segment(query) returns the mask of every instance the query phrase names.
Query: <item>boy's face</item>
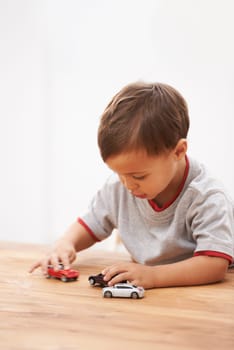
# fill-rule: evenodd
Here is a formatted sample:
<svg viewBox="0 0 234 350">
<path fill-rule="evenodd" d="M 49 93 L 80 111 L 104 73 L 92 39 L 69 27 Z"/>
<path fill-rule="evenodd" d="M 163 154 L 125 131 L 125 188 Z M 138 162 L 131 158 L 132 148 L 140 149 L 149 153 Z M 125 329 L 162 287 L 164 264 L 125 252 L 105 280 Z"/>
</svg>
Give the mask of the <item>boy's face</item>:
<svg viewBox="0 0 234 350">
<path fill-rule="evenodd" d="M 139 152 L 129 152 L 110 157 L 106 161 L 106 163 L 119 177 L 124 186 L 135 196 L 139 198 L 145 198 L 149 200 L 157 200 L 159 197 L 162 205 L 165 200 L 169 200 L 178 189 L 178 187 L 182 180 L 185 168 L 185 154 L 178 154 L 176 150 L 172 150 L 160 155 L 152 156 L 147 155 L 145 151 Z"/>
</svg>

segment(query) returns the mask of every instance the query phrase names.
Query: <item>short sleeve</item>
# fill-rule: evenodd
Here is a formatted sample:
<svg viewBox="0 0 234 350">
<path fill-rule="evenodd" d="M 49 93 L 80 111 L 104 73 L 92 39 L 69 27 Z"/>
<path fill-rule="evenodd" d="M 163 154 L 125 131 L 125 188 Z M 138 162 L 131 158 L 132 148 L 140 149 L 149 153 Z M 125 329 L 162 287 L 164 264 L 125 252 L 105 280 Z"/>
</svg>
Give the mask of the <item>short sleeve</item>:
<svg viewBox="0 0 234 350">
<path fill-rule="evenodd" d="M 193 238 L 196 242 L 195 255 L 199 255 L 199 252 L 212 251 L 220 253 L 229 256 L 233 259 L 234 253 L 234 222 L 233 205 L 223 192 L 215 192 L 214 193 L 210 193 L 205 196 L 201 195 L 197 196 L 190 209 L 190 213 L 191 227 Z"/>
<path fill-rule="evenodd" d="M 111 182 L 107 181 L 104 185 L 96 194 L 90 203 L 88 210 L 85 214 L 79 217 L 83 222 L 95 236 L 98 240 L 102 240 L 108 237 L 116 226 L 114 216 L 115 218 L 115 208 L 113 208 L 113 203 L 115 203 L 115 200 L 113 200 L 113 186 Z"/>
</svg>

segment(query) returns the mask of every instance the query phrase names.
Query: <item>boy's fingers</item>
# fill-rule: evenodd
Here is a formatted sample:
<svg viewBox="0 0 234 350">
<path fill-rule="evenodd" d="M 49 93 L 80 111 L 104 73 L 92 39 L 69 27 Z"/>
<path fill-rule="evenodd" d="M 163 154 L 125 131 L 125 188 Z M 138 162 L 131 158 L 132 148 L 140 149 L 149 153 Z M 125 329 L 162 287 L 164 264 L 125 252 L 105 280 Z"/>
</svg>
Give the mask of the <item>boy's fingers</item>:
<svg viewBox="0 0 234 350">
<path fill-rule="evenodd" d="M 39 261 L 33 264 L 29 270 L 29 273 L 31 273 L 36 269 L 40 267 L 41 267 L 41 269 L 43 273 L 44 274 L 46 275 L 47 274 L 48 266 L 48 260 L 44 260 L 46 261 Z"/>
<path fill-rule="evenodd" d="M 115 275 L 116 275 L 116 273 L 112 271 L 108 268 L 107 270 L 106 268 L 106 270 L 102 272 L 104 276 L 104 281 L 108 281 L 112 279 L 111 278 Z M 106 273 L 103 273 L 104 272 Z"/>
<path fill-rule="evenodd" d="M 48 259 L 44 260 L 41 264 L 41 268 L 44 275 L 47 275 L 48 273 L 48 266 L 50 263 L 50 259 Z"/>
<path fill-rule="evenodd" d="M 106 275 L 109 271 L 111 267 L 109 267 L 111 266 L 107 267 L 104 269 L 103 269 L 101 273 L 104 275 Z"/>
<path fill-rule="evenodd" d="M 55 270 L 59 270 L 59 264 L 61 260 L 59 259 L 57 255 L 53 255 L 50 257 L 50 261 Z"/>
<path fill-rule="evenodd" d="M 34 263 L 30 268 L 28 272 L 31 273 L 36 269 L 41 266 L 41 262 L 39 261 L 35 263 Z"/>
<path fill-rule="evenodd" d="M 127 281 L 128 279 L 128 274 L 126 271 L 125 273 L 121 273 L 114 276 L 108 281 L 108 285 L 112 286 L 117 283 L 121 283 L 123 281 Z"/>
<path fill-rule="evenodd" d="M 69 269 L 70 267 L 70 260 L 67 254 L 63 254 L 62 256 L 61 254 L 60 260 L 64 267 L 64 269 Z"/>
<path fill-rule="evenodd" d="M 69 269 L 70 267 L 70 263 L 76 258 L 76 254 L 72 252 L 73 253 L 68 254 L 68 253 L 59 254 L 54 252 L 55 253 L 50 254 L 44 259 L 40 260 L 36 262 L 30 267 L 29 271 L 30 273 L 32 272 L 39 267 L 41 267 L 41 269 L 44 275 L 47 275 L 48 271 L 48 265 L 52 265 L 55 270 L 59 270 L 59 266 L 61 263 L 63 264 L 65 269 Z"/>
</svg>

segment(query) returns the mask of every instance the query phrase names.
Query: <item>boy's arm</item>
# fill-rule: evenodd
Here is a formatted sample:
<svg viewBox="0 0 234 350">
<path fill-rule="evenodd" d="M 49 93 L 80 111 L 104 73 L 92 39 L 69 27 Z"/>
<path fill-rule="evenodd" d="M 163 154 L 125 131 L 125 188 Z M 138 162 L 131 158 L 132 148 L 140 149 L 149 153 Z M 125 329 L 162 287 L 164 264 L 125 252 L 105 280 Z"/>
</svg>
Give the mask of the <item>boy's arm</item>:
<svg viewBox="0 0 234 350">
<path fill-rule="evenodd" d="M 223 280 L 228 267 L 228 260 L 223 258 L 206 256 L 197 256 L 182 261 L 170 264 L 155 266 L 149 266 L 133 263 L 127 263 L 117 264 L 106 268 L 102 271 L 107 281 L 116 274 L 118 275 L 110 281 L 110 286 L 123 280 L 127 280 L 133 284 L 142 286 L 147 289 L 148 288 L 182 286 L 186 286 L 207 284 L 217 282 Z"/>
<path fill-rule="evenodd" d="M 224 279 L 229 263 L 226 259 L 217 257 L 205 256 L 197 256 L 169 265 L 164 265 L 156 267 L 155 273 L 156 275 L 156 286 L 159 287 L 168 286 L 199 285 L 212 283 L 220 281 Z"/>
<path fill-rule="evenodd" d="M 52 264 L 56 270 L 58 268 L 58 264 L 62 262 L 65 268 L 69 268 L 71 263 L 76 259 L 76 252 L 80 251 L 87 248 L 96 243 L 96 241 L 79 222 L 74 222 L 68 229 L 62 237 L 56 242 L 54 246 L 48 254 L 44 257 L 33 264 L 28 272 L 33 272 L 36 268 L 41 267 L 44 274 L 47 274 L 47 270 L 48 264 Z"/>
</svg>

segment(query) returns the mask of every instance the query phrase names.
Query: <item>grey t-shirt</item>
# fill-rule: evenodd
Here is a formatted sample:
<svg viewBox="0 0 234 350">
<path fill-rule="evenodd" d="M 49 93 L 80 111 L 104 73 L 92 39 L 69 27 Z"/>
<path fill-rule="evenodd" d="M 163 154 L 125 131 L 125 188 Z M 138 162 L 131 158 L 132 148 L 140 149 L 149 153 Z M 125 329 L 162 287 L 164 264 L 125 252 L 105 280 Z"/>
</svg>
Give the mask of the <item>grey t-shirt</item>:
<svg viewBox="0 0 234 350">
<path fill-rule="evenodd" d="M 193 159 L 189 158 L 189 167 L 188 174 L 182 189 L 175 201 L 163 210 L 157 211 L 153 209 L 148 200 L 134 197 L 122 184 L 114 173 L 98 192 L 90 204 L 89 211 L 80 218 L 80 222 L 85 224 L 98 240 L 103 240 L 111 234 L 114 228 L 118 229 L 123 243 L 135 261 L 144 264 L 151 265 L 171 263 L 191 257 L 195 254 L 204 254 L 218 256 L 222 256 L 231 262 L 234 256 L 234 205 L 222 185 L 208 174 L 205 168 Z"/>
</svg>

